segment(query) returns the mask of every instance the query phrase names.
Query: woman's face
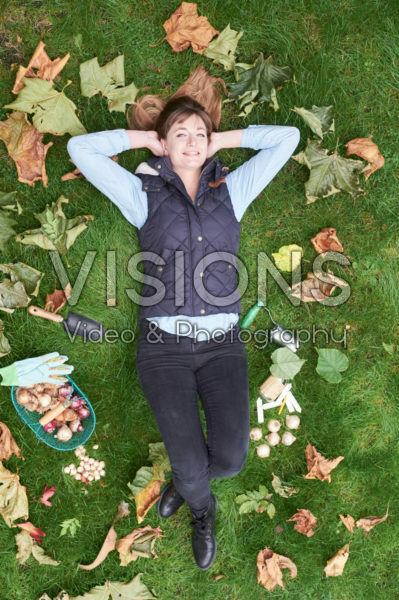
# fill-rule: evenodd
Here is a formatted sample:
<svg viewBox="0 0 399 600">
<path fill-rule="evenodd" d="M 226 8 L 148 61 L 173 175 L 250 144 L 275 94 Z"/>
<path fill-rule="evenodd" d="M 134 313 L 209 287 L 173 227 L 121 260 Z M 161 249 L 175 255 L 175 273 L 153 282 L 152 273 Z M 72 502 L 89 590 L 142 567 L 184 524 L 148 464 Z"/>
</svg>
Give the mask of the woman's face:
<svg viewBox="0 0 399 600">
<path fill-rule="evenodd" d="M 169 156 L 174 170 L 178 171 L 184 169 L 197 170 L 201 168 L 207 158 L 208 140 L 206 127 L 204 122 L 198 115 L 194 114 L 184 118 L 179 122 L 175 122 L 169 130 L 167 134 L 166 140 L 161 140 L 165 155 Z"/>
</svg>

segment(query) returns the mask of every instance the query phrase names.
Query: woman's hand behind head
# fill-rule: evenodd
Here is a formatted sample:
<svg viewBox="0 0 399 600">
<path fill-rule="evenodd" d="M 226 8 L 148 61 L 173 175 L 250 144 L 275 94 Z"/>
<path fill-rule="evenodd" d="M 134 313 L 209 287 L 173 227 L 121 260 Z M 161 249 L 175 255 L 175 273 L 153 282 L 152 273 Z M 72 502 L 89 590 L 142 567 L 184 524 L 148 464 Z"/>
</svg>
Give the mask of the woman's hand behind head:
<svg viewBox="0 0 399 600">
<path fill-rule="evenodd" d="M 207 158 L 209 158 L 213 156 L 220 148 L 219 141 L 219 133 L 217 132 L 212 132 L 210 136 L 208 141 Z"/>
<path fill-rule="evenodd" d="M 158 134 L 156 131 L 148 131 L 146 132 L 147 136 L 147 140 L 146 147 L 156 156 L 164 156 L 164 152 L 163 147 L 159 139 Z"/>
</svg>

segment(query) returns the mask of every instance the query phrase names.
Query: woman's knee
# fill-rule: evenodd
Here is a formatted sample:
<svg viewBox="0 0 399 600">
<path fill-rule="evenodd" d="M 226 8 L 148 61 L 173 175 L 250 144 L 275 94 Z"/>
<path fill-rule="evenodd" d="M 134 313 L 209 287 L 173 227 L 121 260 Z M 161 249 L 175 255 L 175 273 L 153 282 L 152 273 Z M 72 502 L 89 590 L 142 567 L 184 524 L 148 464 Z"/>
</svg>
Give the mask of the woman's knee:
<svg viewBox="0 0 399 600">
<path fill-rule="evenodd" d="M 248 446 L 238 455 L 231 456 L 225 456 L 222 461 L 220 458 L 214 462 L 210 465 L 209 474 L 210 478 L 218 478 L 231 477 L 239 473 L 245 466 L 248 452 Z"/>
</svg>

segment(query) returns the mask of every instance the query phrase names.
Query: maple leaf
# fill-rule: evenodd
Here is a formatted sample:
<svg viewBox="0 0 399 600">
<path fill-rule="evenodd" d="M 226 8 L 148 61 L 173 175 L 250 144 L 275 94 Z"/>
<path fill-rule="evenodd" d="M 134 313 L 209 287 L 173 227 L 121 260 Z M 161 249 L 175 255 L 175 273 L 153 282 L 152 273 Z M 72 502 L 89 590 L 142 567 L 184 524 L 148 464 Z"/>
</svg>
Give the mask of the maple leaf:
<svg viewBox="0 0 399 600">
<path fill-rule="evenodd" d="M 41 280 L 44 274 L 30 266 L 23 263 L 8 263 L 6 264 L 0 264 L 0 270 L 6 274 L 10 275 L 10 281 L 13 283 L 20 281 L 24 286 L 26 293 L 33 296 L 37 296 L 39 289 Z"/>
<path fill-rule="evenodd" d="M 317 519 L 309 510 L 305 509 L 300 509 L 290 518 L 286 521 L 294 521 L 296 522 L 294 526 L 295 530 L 309 537 L 313 536 L 315 532 L 311 529 L 317 525 Z"/>
<path fill-rule="evenodd" d="M 6 145 L 8 153 L 15 163 L 17 168 L 18 180 L 23 183 L 33 186 L 35 181 L 42 180 L 44 187 L 47 187 L 48 181 L 45 166 L 45 160 L 48 149 L 53 145 L 53 141 L 43 145 L 42 141 L 43 135 L 28 120 L 25 112 L 17 111 L 13 111 L 7 120 L 0 122 L 0 138 Z"/>
<path fill-rule="evenodd" d="M 267 102 L 276 112 L 279 108 L 276 90 L 282 86 L 287 81 L 295 81 L 292 69 L 289 67 L 278 67 L 272 63 L 272 57 L 270 56 L 265 60 L 261 52 L 253 64 L 237 63 L 234 68 L 234 73 L 236 81 L 230 88 L 230 94 L 229 99 L 238 99 L 240 109 L 248 105 L 247 110 L 238 116 L 247 116 L 256 103 Z"/>
<path fill-rule="evenodd" d="M 34 525 L 29 521 L 24 522 L 26 523 L 16 524 L 13 526 L 19 527 L 24 530 L 28 532 L 31 537 L 38 543 L 41 544 L 41 538 L 46 535 L 44 532 Z"/>
<path fill-rule="evenodd" d="M 331 227 L 326 227 L 317 233 L 315 237 L 311 239 L 311 241 L 315 249 L 318 253 L 322 253 L 328 251 L 343 252 L 343 247 L 339 241 L 336 234 L 336 229 Z"/>
<path fill-rule="evenodd" d="M 5 356 L 11 352 L 11 347 L 9 343 L 7 338 L 4 333 L 4 325 L 2 320 L 0 318 L 0 358 L 4 356 Z"/>
<path fill-rule="evenodd" d="M 12 92 L 16 95 L 24 86 L 23 77 L 32 78 L 38 78 L 52 82 L 61 71 L 69 59 L 71 54 L 67 53 L 63 59 L 58 58 L 54 60 L 51 60 L 44 49 L 45 45 L 42 41 L 40 41 L 34 52 L 34 53 L 26 68 L 20 65 L 16 77 L 15 83 Z M 38 69 L 37 73 L 33 72 L 33 68 Z"/>
<path fill-rule="evenodd" d="M 337 552 L 332 558 L 328 560 L 327 564 L 324 570 L 327 577 L 336 576 L 342 575 L 345 565 L 349 556 L 349 544 L 347 544 Z"/>
<path fill-rule="evenodd" d="M 15 308 L 27 307 L 31 299 L 29 297 L 26 293 L 24 285 L 21 281 L 15 281 L 13 282 L 8 279 L 4 279 L 0 284 L 0 310 L 10 313 L 13 313 Z"/>
<path fill-rule="evenodd" d="M 52 83 L 41 79 L 29 79 L 24 76 L 23 81 L 25 87 L 20 91 L 16 100 L 10 104 L 3 106 L 3 108 L 12 108 L 13 110 L 33 113 L 32 121 L 35 128 L 40 132 L 45 133 L 47 132 L 56 135 L 62 135 L 68 132 L 72 136 L 88 133 L 75 114 L 76 106 L 72 101 L 67 98 L 63 92 L 59 92 L 52 88 Z M 69 80 L 63 89 L 72 82 Z"/>
<path fill-rule="evenodd" d="M 230 28 L 230 24 L 228 24 L 226 28 L 221 32 L 217 38 L 210 42 L 206 49 L 203 51 L 203 55 L 213 60 L 214 63 L 223 65 L 225 71 L 233 70 L 235 63 L 235 53 L 239 39 L 243 36 L 243 31 L 238 32 Z"/>
<path fill-rule="evenodd" d="M 109 596 L 111 596 L 112 600 L 156 600 L 156 596 L 141 582 L 140 578 L 143 573 L 138 573 L 131 581 L 127 583 L 106 581 L 103 586 L 96 586 L 84 595 L 71 598 L 70 600 L 109 600 Z"/>
<path fill-rule="evenodd" d="M 258 583 L 262 584 L 267 590 L 272 591 L 278 585 L 283 588 L 285 587 L 282 577 L 281 569 L 286 568 L 290 570 L 291 579 L 295 578 L 297 574 L 297 569 L 295 564 L 287 557 L 274 553 L 270 548 L 266 548 L 259 551 L 257 557 L 257 570 L 258 568 L 257 579 Z"/>
<path fill-rule="evenodd" d="M 386 512 L 386 513 L 383 517 L 371 516 L 365 517 L 360 519 L 356 521 L 356 527 L 358 528 L 362 528 L 365 532 L 369 532 L 372 528 L 386 520 L 388 516 L 388 508 Z"/>
<path fill-rule="evenodd" d="M 21 453 L 20 449 L 16 443 L 9 429 L 5 423 L 0 422 L 0 462 L 4 459 L 7 460 L 14 454 L 18 457 L 24 459 Z"/>
<path fill-rule="evenodd" d="M 62 204 L 70 202 L 62 194 L 57 201 L 50 206 L 47 205 L 44 211 L 40 213 L 35 213 L 35 217 L 39 220 L 42 226 L 36 229 L 26 231 L 16 236 L 16 241 L 28 245 L 36 245 L 47 250 L 56 250 L 64 255 L 77 238 L 88 226 L 88 222 L 94 220 L 94 216 L 90 215 L 82 215 L 70 219 L 66 217 L 62 209 Z"/>
<path fill-rule="evenodd" d="M 311 110 L 295 107 L 291 110 L 301 116 L 304 121 L 317 136 L 322 139 L 325 133 L 332 132 L 334 131 L 334 120 L 332 116 L 333 105 L 320 107 L 313 105 Z"/>
<path fill-rule="evenodd" d="M 378 146 L 369 138 L 356 138 L 345 144 L 347 151 L 347 155 L 354 154 L 368 161 L 368 164 L 364 167 L 363 171 L 367 180 L 372 173 L 383 167 L 385 160 L 379 151 Z"/>
<path fill-rule="evenodd" d="M 195 53 L 202 54 L 205 49 L 213 37 L 220 32 L 214 29 L 210 24 L 205 16 L 199 16 L 197 12 L 197 3 L 183 2 L 176 11 L 163 23 L 163 27 L 167 35 L 162 41 L 167 41 L 175 52 L 181 52 L 187 49 L 191 43 L 192 48 Z"/>
<path fill-rule="evenodd" d="M 81 91 L 83 96 L 91 97 L 99 92 L 104 96 L 108 98 L 108 108 L 110 112 L 115 111 L 124 112 L 126 104 L 134 104 L 138 90 L 132 81 L 131 85 L 125 86 L 124 63 L 124 55 L 120 55 L 102 67 L 99 66 L 97 56 L 80 64 L 80 71 Z"/>
<path fill-rule="evenodd" d="M 127 566 L 130 562 L 135 561 L 140 557 L 150 558 L 154 559 L 157 558 L 154 548 L 156 540 L 162 538 L 162 529 L 158 527 L 154 529 L 149 525 L 136 529 L 124 537 L 118 540 L 116 545 L 116 549 L 119 553 L 120 561 L 120 566 Z"/>
<path fill-rule="evenodd" d="M 40 501 L 43 504 L 47 506 L 52 506 L 48 499 L 49 498 L 53 496 L 57 489 L 55 486 L 50 487 L 48 484 L 46 484 L 41 496 Z"/>
<path fill-rule="evenodd" d="M 336 287 L 343 288 L 348 287 L 348 283 L 345 281 L 333 275 L 333 273 L 329 270 L 323 272 L 318 270 L 313 273 L 309 272 L 306 279 L 289 288 L 290 294 L 294 297 L 298 298 L 303 302 L 318 302 L 322 304 L 328 299 L 328 305 L 334 305 L 334 298 L 329 299 Z"/>
<path fill-rule="evenodd" d="M 322 481 L 326 481 L 331 482 L 330 472 L 345 458 L 342 456 L 329 460 L 324 457 L 317 451 L 315 447 L 308 443 L 305 452 L 305 456 L 306 456 L 308 473 L 303 477 L 307 479 L 314 479 L 318 478 Z"/>
<path fill-rule="evenodd" d="M 20 564 L 24 564 L 31 555 L 41 564 L 57 566 L 61 563 L 44 554 L 44 550 L 35 542 L 27 531 L 23 529 L 20 533 L 16 535 L 15 539 L 18 549 L 16 556 L 17 559 Z"/>
<path fill-rule="evenodd" d="M 364 166 L 362 162 L 341 157 L 336 150 L 330 155 L 328 149 L 322 148 L 320 140 L 308 139 L 306 149 L 291 157 L 299 163 L 307 166 L 310 171 L 310 176 L 308 180 L 305 184 L 305 192 L 308 204 L 342 191 L 356 197 L 364 192 L 359 186 L 359 181 L 358 172 L 362 170 Z"/>
<path fill-rule="evenodd" d="M 354 529 L 355 522 L 354 519 L 351 515 L 347 515 L 345 518 L 342 514 L 339 514 L 339 516 L 342 522 L 346 528 L 349 532 L 353 533 Z"/>
</svg>

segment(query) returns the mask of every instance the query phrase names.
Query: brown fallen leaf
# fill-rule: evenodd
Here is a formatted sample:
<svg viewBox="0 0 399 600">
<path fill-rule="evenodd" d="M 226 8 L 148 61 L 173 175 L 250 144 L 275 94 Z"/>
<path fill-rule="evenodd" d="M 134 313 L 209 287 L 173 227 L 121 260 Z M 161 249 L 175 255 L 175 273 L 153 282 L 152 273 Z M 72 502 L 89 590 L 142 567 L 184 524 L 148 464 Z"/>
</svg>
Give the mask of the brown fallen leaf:
<svg viewBox="0 0 399 600">
<path fill-rule="evenodd" d="M 332 251 L 343 252 L 343 247 L 339 241 L 336 234 L 336 229 L 331 227 L 326 227 L 317 233 L 315 237 L 311 239 L 311 241 L 315 249 L 318 253 L 322 253 L 328 251 Z"/>
<path fill-rule="evenodd" d="M 42 139 L 44 134 L 39 132 L 28 120 L 25 112 L 17 111 L 13 111 L 8 119 L 0 122 L 0 139 L 5 143 L 9 155 L 14 161 L 16 165 L 18 176 L 18 180 L 23 183 L 33 186 L 35 181 L 39 180 L 43 180 L 43 186 L 47 188 L 48 178 L 45 167 L 45 160 L 48 149 L 53 145 L 53 141 L 43 146 Z"/>
<path fill-rule="evenodd" d="M 313 273 L 309 272 L 305 280 L 296 284 L 290 288 L 291 296 L 298 298 L 303 302 L 320 302 L 329 297 L 336 287 L 344 288 L 348 286 L 347 282 L 333 275 L 331 271 L 329 270 L 324 272 L 316 271 Z M 328 278 L 328 282 L 323 281 L 318 277 Z"/>
<path fill-rule="evenodd" d="M 44 550 L 35 542 L 26 530 L 22 529 L 22 531 L 15 536 L 15 540 L 18 550 L 16 557 L 19 563 L 23 565 L 31 555 L 41 564 L 57 566 L 61 563 L 44 554 Z"/>
<path fill-rule="evenodd" d="M 256 580 L 268 590 L 271 591 L 278 585 L 284 589 L 285 585 L 282 579 L 282 575 L 281 568 L 288 568 L 290 571 L 291 579 L 295 578 L 297 574 L 297 566 L 287 557 L 274 553 L 269 547 L 259 551 L 257 557 L 257 567 L 258 571 Z"/>
<path fill-rule="evenodd" d="M 18 524 L 13 525 L 27 531 L 32 538 L 33 539 L 38 543 L 41 544 L 41 538 L 47 535 L 42 530 L 35 526 L 29 521 L 24 522 L 26 523 Z"/>
<path fill-rule="evenodd" d="M 15 474 L 6 469 L 0 461 L 0 513 L 3 517 L 8 527 L 13 527 L 13 522 L 21 518 L 24 519 L 28 519 L 29 512 L 28 505 L 28 500 L 26 492 L 26 487 L 20 484 L 18 474 Z"/>
<path fill-rule="evenodd" d="M 307 479 L 314 479 L 318 478 L 322 481 L 326 481 L 331 482 L 330 472 L 345 458 L 342 456 L 329 460 L 324 457 L 317 451 L 315 447 L 308 443 L 305 452 L 307 463 L 308 473 L 303 477 Z"/>
<path fill-rule="evenodd" d="M 20 449 L 16 443 L 8 427 L 5 423 L 0 422 L 0 461 L 7 460 L 14 454 L 18 457 L 25 460 L 21 453 Z"/>
<path fill-rule="evenodd" d="M 217 130 L 219 125 L 221 116 L 222 98 L 217 85 L 221 85 L 225 93 L 227 93 L 225 82 L 222 78 L 211 75 L 201 64 L 195 70 L 191 72 L 188 78 L 177 90 L 171 97 L 171 99 L 187 95 L 201 104 L 209 114 Z"/>
<path fill-rule="evenodd" d="M 342 522 L 346 528 L 349 532 L 353 533 L 354 529 L 355 521 L 354 519 L 351 515 L 347 515 L 345 518 L 341 513 L 339 516 Z"/>
<path fill-rule="evenodd" d="M 34 53 L 26 68 L 21 65 L 17 73 L 15 83 L 12 92 L 17 95 L 21 89 L 25 87 L 22 81 L 22 77 L 35 78 L 39 78 L 53 82 L 54 78 L 59 74 L 69 59 L 71 54 L 67 53 L 63 59 L 58 58 L 52 61 L 49 57 L 44 49 L 45 45 L 42 41 L 40 41 L 34 52 Z M 32 70 L 37 68 L 37 74 Z"/>
<path fill-rule="evenodd" d="M 311 529 L 317 525 L 317 519 L 309 510 L 305 509 L 300 509 L 290 518 L 286 521 L 296 521 L 294 527 L 298 532 L 303 534 L 309 537 L 313 536 L 315 532 Z"/>
<path fill-rule="evenodd" d="M 55 313 L 63 307 L 66 303 L 67 299 L 63 290 L 59 290 L 55 289 L 53 293 L 46 295 L 46 303 L 44 309 L 46 311 Z"/>
<path fill-rule="evenodd" d="M 327 577 L 336 576 L 342 575 L 343 570 L 349 556 L 349 542 L 335 554 L 332 558 L 327 561 L 327 564 L 324 570 Z"/>
<path fill-rule="evenodd" d="M 202 54 L 205 49 L 213 37 L 220 32 L 215 30 L 204 16 L 198 16 L 196 3 L 186 2 L 182 2 L 175 12 L 164 22 L 163 26 L 167 35 L 164 39 L 170 44 L 174 52 L 180 52 L 186 50 L 191 44 L 194 52 Z"/>
<path fill-rule="evenodd" d="M 63 175 L 61 178 L 62 181 L 72 180 L 78 178 L 84 178 L 84 176 L 77 167 L 74 170 Z M 118 163 L 118 155 L 115 155 L 110 157 L 113 161 Z M 72 158 L 68 160 L 73 163 Z"/>
<path fill-rule="evenodd" d="M 116 545 L 116 549 L 119 553 L 121 566 L 127 566 L 130 562 L 135 561 L 140 557 L 150 558 L 154 559 L 157 558 L 154 548 L 156 540 L 162 538 L 162 529 L 158 527 L 154 529 L 149 525 L 136 529 L 124 537 L 118 540 Z"/>
<path fill-rule="evenodd" d="M 365 532 L 369 532 L 372 528 L 386 520 L 388 516 L 388 507 L 386 513 L 383 517 L 371 516 L 365 517 L 360 519 L 356 521 L 356 527 L 359 528 L 363 529 Z"/>
<path fill-rule="evenodd" d="M 377 145 L 369 138 L 356 138 L 345 144 L 347 151 L 347 155 L 354 154 L 368 161 L 369 164 L 361 171 L 364 172 L 366 181 L 372 173 L 381 168 L 382 168 L 385 162 L 384 158 L 381 154 Z"/>
</svg>

